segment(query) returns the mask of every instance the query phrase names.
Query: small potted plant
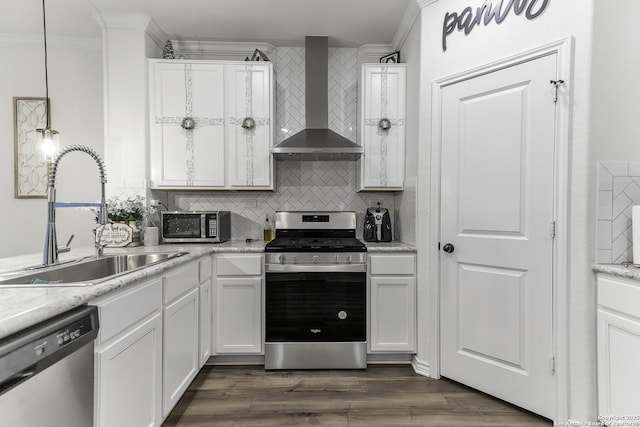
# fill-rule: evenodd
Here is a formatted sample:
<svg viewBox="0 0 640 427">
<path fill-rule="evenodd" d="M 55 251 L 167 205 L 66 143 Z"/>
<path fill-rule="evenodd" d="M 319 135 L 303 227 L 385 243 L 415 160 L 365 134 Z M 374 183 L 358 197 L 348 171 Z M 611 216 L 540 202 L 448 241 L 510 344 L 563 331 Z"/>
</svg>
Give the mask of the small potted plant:
<svg viewBox="0 0 640 427">
<path fill-rule="evenodd" d="M 132 235 L 131 242 L 126 246 L 137 246 L 141 244 L 140 234 L 144 218 L 147 211 L 144 196 L 136 195 L 122 199 L 118 197 L 114 197 L 107 200 L 107 214 L 108 218 L 111 222 L 125 224 L 132 229 Z"/>
</svg>

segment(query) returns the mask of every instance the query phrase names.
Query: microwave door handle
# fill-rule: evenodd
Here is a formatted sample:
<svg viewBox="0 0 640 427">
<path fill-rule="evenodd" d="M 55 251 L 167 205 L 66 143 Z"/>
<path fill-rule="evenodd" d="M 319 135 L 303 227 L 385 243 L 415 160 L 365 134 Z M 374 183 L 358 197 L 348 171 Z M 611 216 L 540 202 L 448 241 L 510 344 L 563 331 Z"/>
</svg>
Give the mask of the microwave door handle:
<svg viewBox="0 0 640 427">
<path fill-rule="evenodd" d="M 200 227 L 201 225 L 200 236 L 202 237 L 206 237 L 208 236 L 206 228 L 207 226 L 207 214 L 202 214 L 201 216 Z"/>
</svg>

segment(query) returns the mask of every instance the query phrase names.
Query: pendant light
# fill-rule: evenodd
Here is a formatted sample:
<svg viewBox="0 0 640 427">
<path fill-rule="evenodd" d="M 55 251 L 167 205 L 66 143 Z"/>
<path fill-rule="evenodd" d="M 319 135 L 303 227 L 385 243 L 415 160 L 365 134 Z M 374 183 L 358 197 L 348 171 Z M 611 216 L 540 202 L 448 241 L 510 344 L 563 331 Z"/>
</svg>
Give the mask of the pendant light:
<svg viewBox="0 0 640 427">
<path fill-rule="evenodd" d="M 50 103 L 48 85 L 48 61 L 47 42 L 46 21 L 45 0 L 42 0 L 43 20 L 44 47 L 45 83 L 46 109 L 46 127 L 35 130 L 40 133 L 39 149 L 45 161 L 52 162 L 59 151 L 58 131 L 52 129 L 50 124 L 51 120 Z"/>
</svg>

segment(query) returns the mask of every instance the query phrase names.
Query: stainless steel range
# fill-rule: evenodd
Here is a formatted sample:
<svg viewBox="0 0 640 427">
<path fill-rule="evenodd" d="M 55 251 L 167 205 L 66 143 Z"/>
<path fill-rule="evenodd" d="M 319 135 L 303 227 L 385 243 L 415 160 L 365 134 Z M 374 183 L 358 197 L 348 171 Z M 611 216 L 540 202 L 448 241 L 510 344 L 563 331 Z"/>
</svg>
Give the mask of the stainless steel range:
<svg viewBox="0 0 640 427">
<path fill-rule="evenodd" d="M 366 245 L 355 238 L 356 212 L 277 212 L 275 216 L 276 239 L 266 245 L 266 314 L 265 369 L 366 369 Z"/>
</svg>

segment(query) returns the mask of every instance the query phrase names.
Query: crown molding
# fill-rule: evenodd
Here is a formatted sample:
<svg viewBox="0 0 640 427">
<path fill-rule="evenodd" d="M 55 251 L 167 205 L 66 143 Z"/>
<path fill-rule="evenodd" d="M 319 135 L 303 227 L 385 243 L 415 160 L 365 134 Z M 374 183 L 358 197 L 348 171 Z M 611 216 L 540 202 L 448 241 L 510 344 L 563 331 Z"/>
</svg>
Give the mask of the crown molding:
<svg viewBox="0 0 640 427">
<path fill-rule="evenodd" d="M 145 30 L 147 34 L 150 38 L 158 47 L 163 48 L 164 44 L 169 38 L 168 36 L 160 27 L 154 20 L 150 19 L 147 26 Z"/>
<path fill-rule="evenodd" d="M 47 36 L 47 47 L 56 50 L 96 51 L 102 51 L 102 39 L 98 37 L 75 37 Z M 44 49 L 44 44 L 43 36 L 29 35 L 18 35 L 4 34 L 0 36 L 0 48 L 7 48 L 32 49 Z"/>
<path fill-rule="evenodd" d="M 439 0 L 417 0 L 417 2 L 418 6 L 422 9 L 428 6 L 437 2 Z"/>
<path fill-rule="evenodd" d="M 421 10 L 418 4 L 419 0 L 416 2 L 410 1 L 405 10 L 403 17 L 391 43 L 392 49 L 394 51 L 398 51 L 405 42 L 413 26 L 420 15 Z"/>
<path fill-rule="evenodd" d="M 368 44 L 362 46 L 357 49 L 358 65 L 366 63 L 379 63 L 380 57 L 394 52 L 393 46 L 390 44 Z"/>
<path fill-rule="evenodd" d="M 215 59 L 238 60 L 244 60 L 247 56 L 251 57 L 255 49 L 259 49 L 273 61 L 275 60 L 276 47 L 270 43 L 260 42 L 230 42 L 208 41 L 197 41 L 171 40 L 175 53 L 188 59 Z"/>
</svg>

